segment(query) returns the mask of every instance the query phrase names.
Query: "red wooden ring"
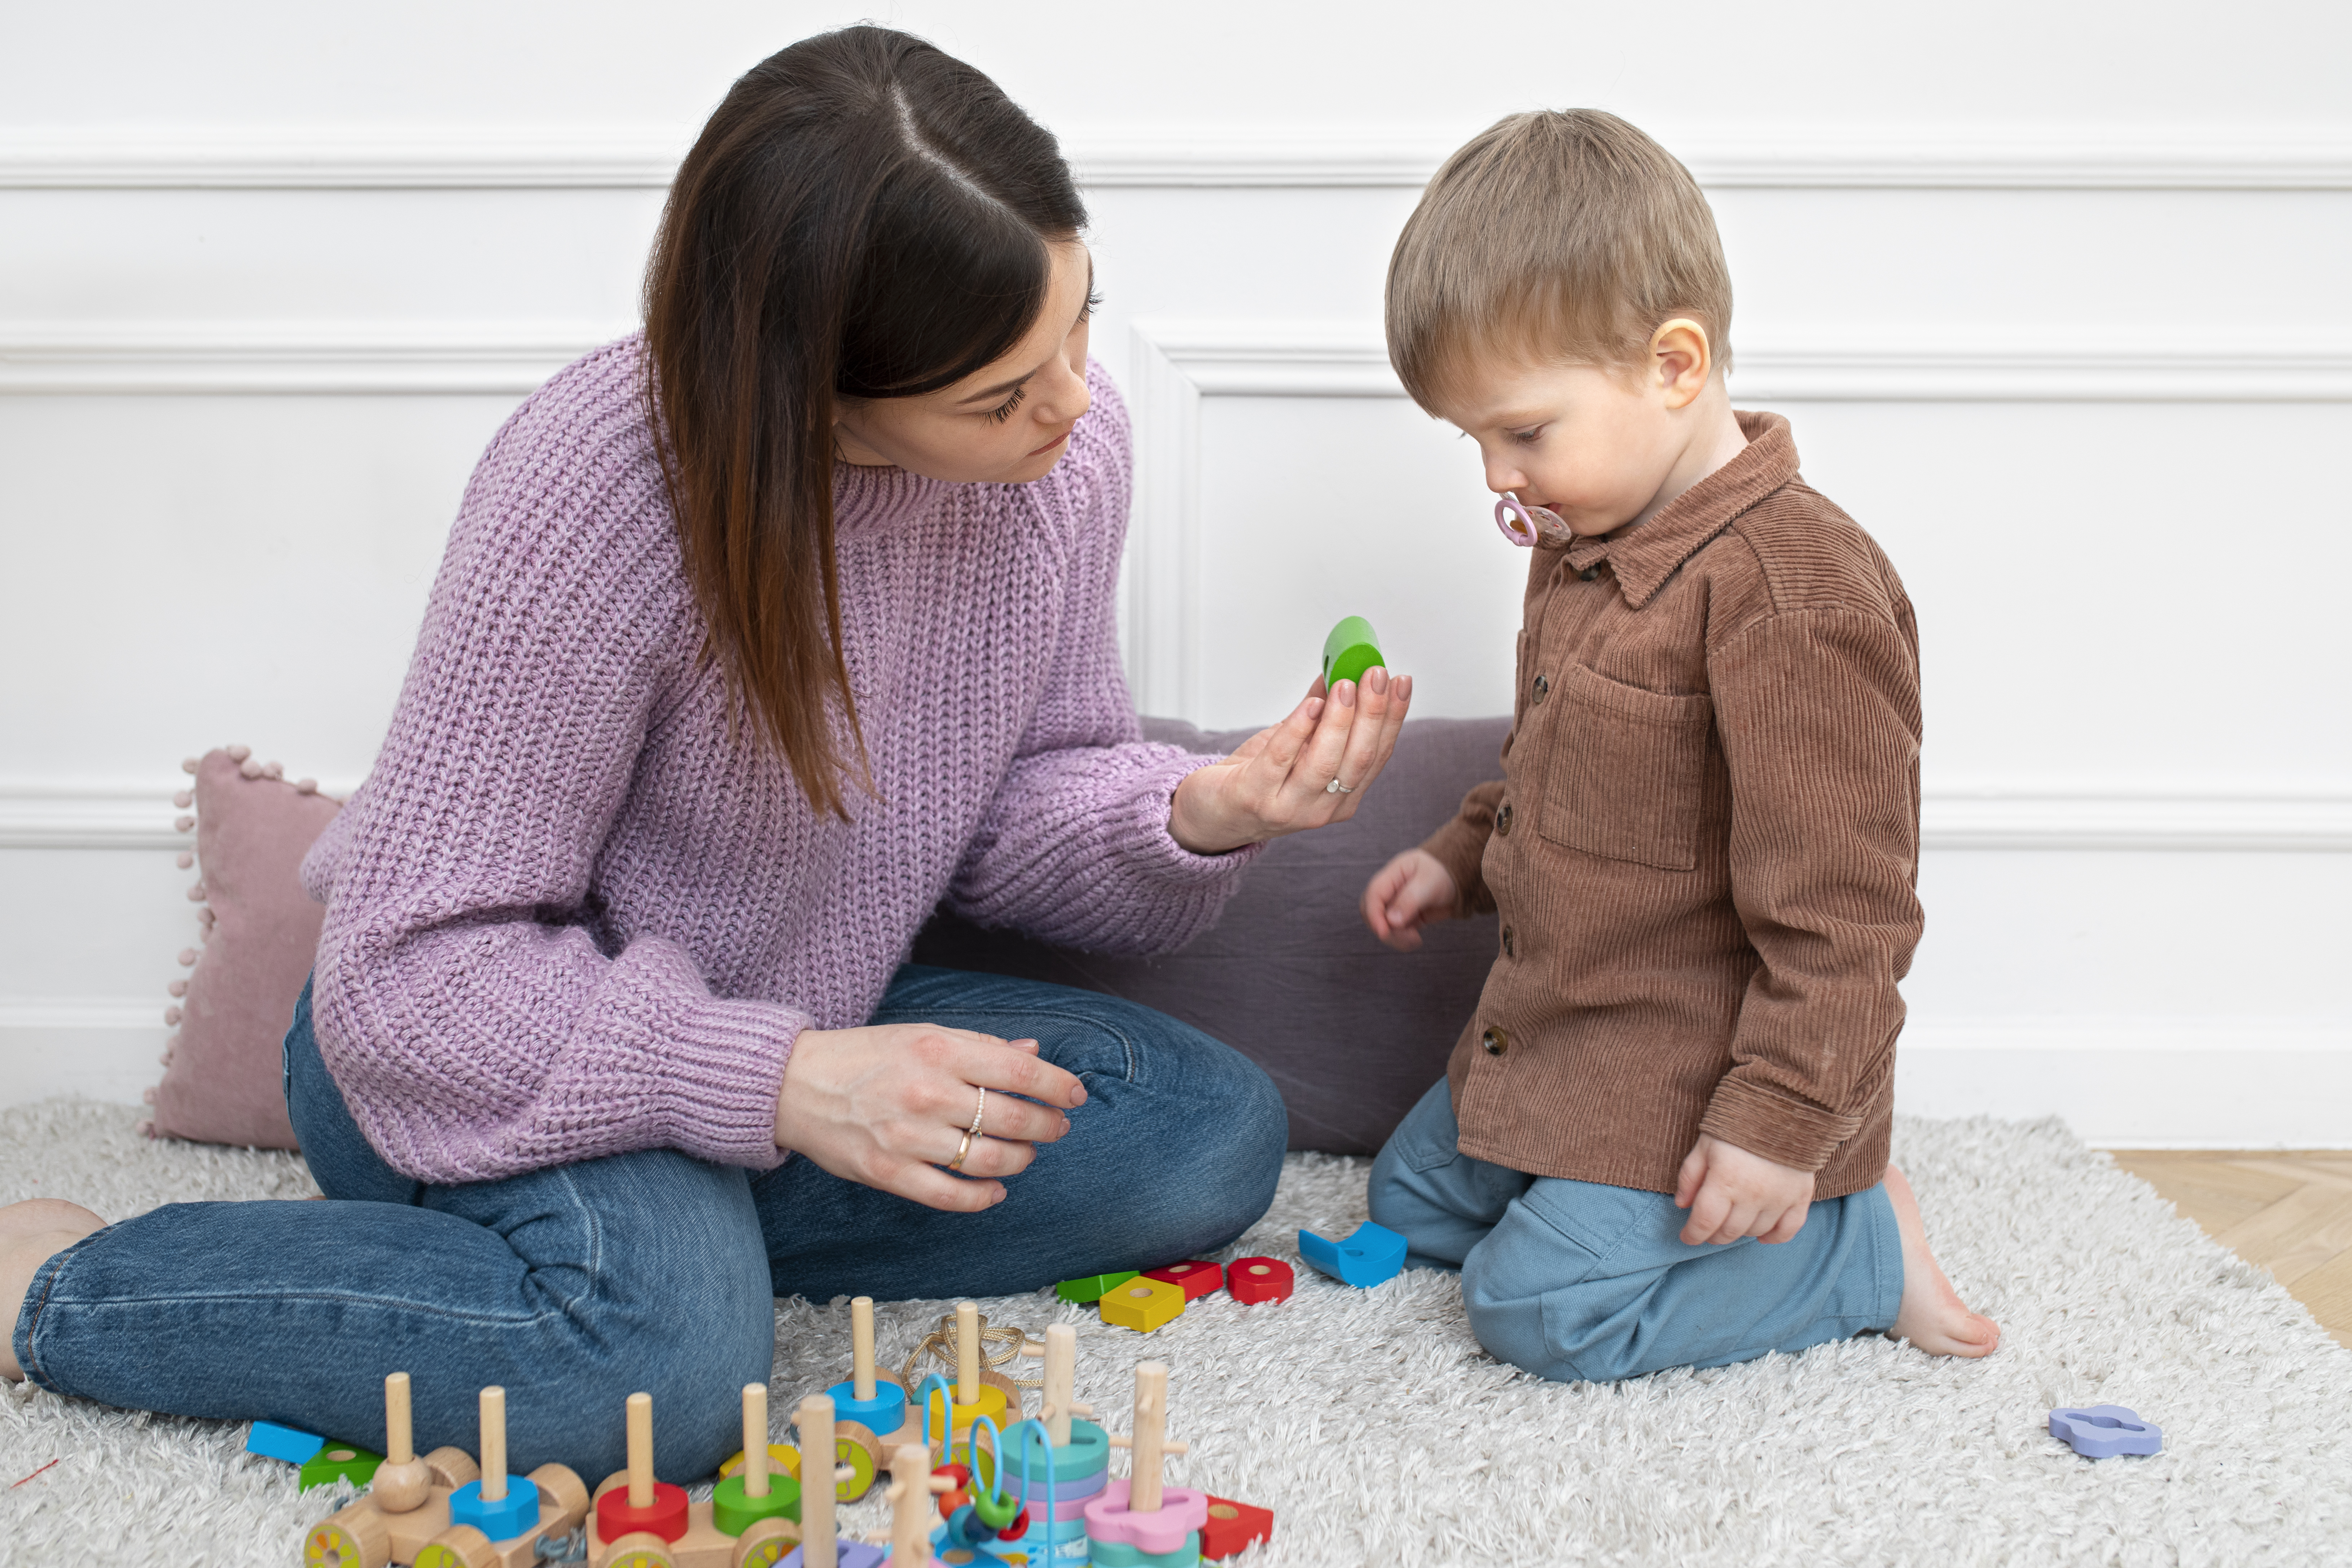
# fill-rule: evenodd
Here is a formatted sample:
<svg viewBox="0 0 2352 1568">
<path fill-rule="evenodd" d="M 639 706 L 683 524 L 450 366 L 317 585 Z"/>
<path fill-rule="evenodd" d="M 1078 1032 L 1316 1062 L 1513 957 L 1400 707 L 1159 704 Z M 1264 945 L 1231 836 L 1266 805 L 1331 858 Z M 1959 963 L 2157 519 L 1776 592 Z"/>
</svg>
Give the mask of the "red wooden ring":
<svg viewBox="0 0 2352 1568">
<path fill-rule="evenodd" d="M 1236 1258 L 1225 1268 L 1225 1288 L 1235 1300 L 1247 1303 L 1286 1300 L 1294 1290 L 1294 1273 L 1289 1265 L 1278 1259 L 1260 1257 Z"/>
<path fill-rule="evenodd" d="M 683 1488 L 656 1481 L 652 1504 L 641 1509 L 629 1505 L 627 1486 L 618 1485 L 597 1500 L 597 1533 L 607 1543 L 633 1531 L 650 1531 L 673 1543 L 688 1531 L 688 1497 Z"/>
</svg>

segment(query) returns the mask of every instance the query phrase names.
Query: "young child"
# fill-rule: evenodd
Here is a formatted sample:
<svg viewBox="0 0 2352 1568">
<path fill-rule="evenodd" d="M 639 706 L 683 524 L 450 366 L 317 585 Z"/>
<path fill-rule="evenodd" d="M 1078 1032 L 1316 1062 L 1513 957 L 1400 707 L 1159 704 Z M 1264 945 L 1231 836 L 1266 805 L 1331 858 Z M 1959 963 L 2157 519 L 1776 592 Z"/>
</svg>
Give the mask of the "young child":
<svg viewBox="0 0 2352 1568">
<path fill-rule="evenodd" d="M 1371 1216 L 1409 1239 L 1412 1263 L 1459 1268 L 1472 1329 L 1492 1352 L 1546 1378 L 1612 1380 L 1677 1365 L 1712 1366 L 1881 1330 L 1933 1353 L 1980 1357 L 1998 1346 L 1998 1326 L 1963 1306 L 1927 1249 L 1916 1201 L 1888 1155 L 1898 990 L 1922 925 L 1916 896 L 1919 710 L 1914 614 L 1893 567 L 1864 531 L 1802 480 L 1788 421 L 1731 409 L 1724 380 L 1732 292 L 1710 210 L 1688 171 L 1639 130 L 1602 111 L 1512 115 L 1457 152 L 1431 184 L 1395 247 L 1386 297 L 1391 356 L 1415 401 L 1478 442 L 1491 489 L 1516 494 L 1516 529 L 1533 549 L 1503 779 L 1471 791 L 1455 819 L 1372 879 L 1362 909 L 1377 937 L 1411 950 L 1425 922 L 1497 909 L 1500 952 L 1447 1070 L 1388 1142 L 1371 1174 Z"/>
</svg>

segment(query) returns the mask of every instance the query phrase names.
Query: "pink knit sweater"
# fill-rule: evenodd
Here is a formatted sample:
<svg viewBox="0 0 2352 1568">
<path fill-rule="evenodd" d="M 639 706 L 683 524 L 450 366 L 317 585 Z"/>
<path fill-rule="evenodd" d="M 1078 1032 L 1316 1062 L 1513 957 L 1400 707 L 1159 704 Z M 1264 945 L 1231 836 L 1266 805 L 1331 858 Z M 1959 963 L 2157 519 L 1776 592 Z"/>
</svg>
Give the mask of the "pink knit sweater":
<svg viewBox="0 0 2352 1568">
<path fill-rule="evenodd" d="M 731 741 L 720 678 L 697 667 L 701 639 L 641 405 L 642 342 L 631 337 L 568 366 L 525 403 L 493 440 L 464 497 L 387 739 L 371 776 L 304 863 L 305 884 L 329 906 L 315 969 L 314 1017 L 322 1055 L 370 1143 L 406 1175 L 452 1184 L 655 1146 L 751 1168 L 774 1166 L 773 1113 L 784 1065 L 801 1030 L 862 1025 L 934 905 L 1097 952 L 1163 952 L 1212 924 L 1250 855 L 1193 856 L 1167 832 L 1171 791 L 1203 758 L 1143 742 L 1119 664 L 1113 605 L 1131 483 L 1124 405 L 1099 367 L 1089 367 L 1093 404 L 1057 468 L 1032 485 L 949 484 L 898 470 L 840 467 L 835 483 L 845 651 L 879 798 L 852 793 L 850 823 L 815 816 L 782 763 L 744 734 Z"/>
</svg>

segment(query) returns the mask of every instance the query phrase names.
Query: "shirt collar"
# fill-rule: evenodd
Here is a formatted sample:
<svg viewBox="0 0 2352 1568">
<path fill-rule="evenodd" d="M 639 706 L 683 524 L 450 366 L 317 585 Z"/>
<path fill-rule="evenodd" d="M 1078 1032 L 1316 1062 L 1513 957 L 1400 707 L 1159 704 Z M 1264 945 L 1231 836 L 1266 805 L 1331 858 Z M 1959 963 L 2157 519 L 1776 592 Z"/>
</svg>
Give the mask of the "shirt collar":
<svg viewBox="0 0 2352 1568">
<path fill-rule="evenodd" d="M 1773 413 L 1737 412 L 1735 416 L 1748 444 L 1732 459 L 1692 486 L 1645 522 L 1605 535 L 1578 538 L 1566 548 L 1569 565 L 1581 571 L 1606 561 L 1628 605 L 1641 609 L 1683 563 L 1750 507 L 1798 477 L 1798 457 L 1788 420 Z"/>
</svg>

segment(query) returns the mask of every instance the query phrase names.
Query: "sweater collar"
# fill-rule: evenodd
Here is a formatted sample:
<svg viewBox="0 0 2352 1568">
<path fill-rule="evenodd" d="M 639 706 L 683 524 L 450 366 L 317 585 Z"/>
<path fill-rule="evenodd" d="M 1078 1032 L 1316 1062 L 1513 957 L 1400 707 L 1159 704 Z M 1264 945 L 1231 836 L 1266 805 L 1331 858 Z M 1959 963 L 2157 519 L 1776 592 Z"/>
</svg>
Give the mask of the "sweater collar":
<svg viewBox="0 0 2352 1568">
<path fill-rule="evenodd" d="M 1573 542 L 1566 550 L 1570 565 L 1580 571 L 1606 560 L 1628 605 L 1639 610 L 1682 564 L 1746 510 L 1798 477 L 1798 456 L 1788 420 L 1775 413 L 1735 412 L 1748 444 L 1728 462 L 1697 482 L 1639 527 Z"/>
<path fill-rule="evenodd" d="M 930 506 L 953 488 L 949 481 L 930 479 L 899 468 L 854 465 L 836 461 L 834 468 L 834 499 L 835 536 L 844 537 L 886 529 Z"/>
</svg>

